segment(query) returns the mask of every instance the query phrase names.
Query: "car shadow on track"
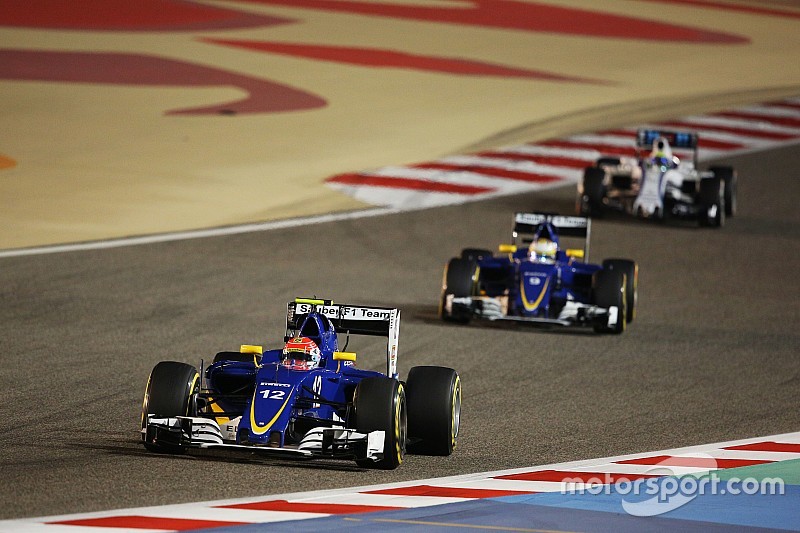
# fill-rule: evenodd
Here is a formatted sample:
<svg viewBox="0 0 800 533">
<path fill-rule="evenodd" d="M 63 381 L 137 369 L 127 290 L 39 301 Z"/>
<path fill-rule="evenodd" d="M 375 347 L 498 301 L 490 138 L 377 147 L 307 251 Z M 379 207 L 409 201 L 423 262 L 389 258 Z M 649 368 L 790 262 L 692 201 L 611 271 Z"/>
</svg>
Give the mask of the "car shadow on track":
<svg viewBox="0 0 800 533">
<path fill-rule="evenodd" d="M 595 335 L 591 328 L 554 326 L 507 321 L 474 320 L 467 324 L 462 324 L 443 321 L 438 314 L 438 309 L 437 305 L 416 304 L 400 305 L 403 320 L 407 323 L 413 323 L 438 326 L 448 328 L 469 328 L 492 329 L 504 331 L 529 331 L 533 333 L 541 333 L 574 336 Z"/>
</svg>

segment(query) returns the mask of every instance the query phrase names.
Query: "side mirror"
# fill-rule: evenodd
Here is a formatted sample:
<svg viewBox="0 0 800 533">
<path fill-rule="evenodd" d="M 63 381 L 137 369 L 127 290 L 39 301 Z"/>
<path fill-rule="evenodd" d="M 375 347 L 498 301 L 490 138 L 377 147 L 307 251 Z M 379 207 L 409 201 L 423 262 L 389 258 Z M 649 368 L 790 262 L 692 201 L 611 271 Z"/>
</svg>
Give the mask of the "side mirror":
<svg viewBox="0 0 800 533">
<path fill-rule="evenodd" d="M 263 347 L 255 345 L 246 345 L 244 344 L 240 346 L 240 353 L 247 354 L 254 354 L 263 355 Z"/>
<path fill-rule="evenodd" d="M 512 244 L 500 244 L 498 248 L 499 252 L 502 253 L 515 253 L 517 250 L 517 246 Z"/>
<path fill-rule="evenodd" d="M 584 250 L 580 249 L 567 249 L 565 254 L 569 257 L 577 259 L 583 259 L 584 257 Z"/>
<path fill-rule="evenodd" d="M 346 352 L 334 351 L 333 354 L 333 360 L 338 361 L 347 361 L 356 362 L 356 352 Z"/>
</svg>

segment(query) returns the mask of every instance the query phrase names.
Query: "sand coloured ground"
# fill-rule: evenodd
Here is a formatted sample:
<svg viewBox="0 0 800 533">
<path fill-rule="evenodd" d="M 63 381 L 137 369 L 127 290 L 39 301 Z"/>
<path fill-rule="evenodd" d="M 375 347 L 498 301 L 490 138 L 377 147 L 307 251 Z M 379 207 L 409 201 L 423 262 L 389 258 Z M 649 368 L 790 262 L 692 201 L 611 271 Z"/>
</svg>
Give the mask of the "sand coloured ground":
<svg viewBox="0 0 800 533">
<path fill-rule="evenodd" d="M 611 0 L 601 3 L 579 0 L 530 4 L 603 13 L 615 17 L 633 17 L 734 38 L 729 42 L 670 41 L 513 29 L 283 5 L 269 1 L 193 3 L 238 14 L 234 23 L 152 30 L 33 27 L 8 23 L 0 26 L 0 56 L 21 57 L 21 53 L 61 53 L 43 72 L 21 74 L 6 63 L 0 83 L 0 249 L 84 241 L 243 223 L 363 208 L 362 204 L 323 185 L 327 176 L 387 165 L 420 162 L 454 153 L 702 112 L 800 94 L 800 10 L 784 2 L 704 2 Z M 370 61 L 350 62 L 329 54 L 344 48 L 359 49 Z M 490 67 L 544 74 L 541 78 L 492 73 Z M 230 41 L 272 43 L 268 51 L 226 44 Z M 278 44 L 299 46 L 305 54 L 275 53 Z M 458 72 L 459 61 L 485 70 L 479 74 Z M 420 6 L 413 2 L 372 2 L 398 6 Z M 287 101 L 304 109 L 275 110 Z M 497 1 L 494 9 L 506 9 L 512 2 Z M 440 1 L 441 7 L 472 4 Z M 79 73 L 66 81 L 60 71 Z M 21 2 L 11 11 L 38 4 Z"/>
</svg>

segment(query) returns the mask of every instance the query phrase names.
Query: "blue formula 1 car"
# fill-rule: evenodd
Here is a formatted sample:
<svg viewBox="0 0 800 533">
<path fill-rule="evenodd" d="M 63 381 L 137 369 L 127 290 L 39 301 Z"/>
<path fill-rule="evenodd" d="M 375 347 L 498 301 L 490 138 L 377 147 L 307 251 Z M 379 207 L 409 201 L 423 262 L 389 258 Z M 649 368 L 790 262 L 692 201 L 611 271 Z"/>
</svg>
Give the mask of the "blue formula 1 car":
<svg viewBox="0 0 800 533">
<path fill-rule="evenodd" d="M 149 376 L 142 408 L 142 438 L 148 451 L 179 453 L 194 449 L 228 450 L 284 457 L 354 459 L 361 467 L 393 469 L 400 465 L 406 452 L 433 455 L 450 455 L 456 446 L 460 422 L 461 391 L 460 378 L 454 369 L 435 366 L 412 367 L 405 381 L 398 379 L 397 358 L 400 316 L 399 309 L 334 304 L 324 300 L 298 299 L 289 303 L 283 347 L 264 351 L 261 346 L 243 345 L 238 352 L 217 352 L 212 364 L 199 372 L 193 365 L 172 361 L 158 363 Z M 351 336 L 363 335 L 387 337 L 385 372 L 356 368 L 356 353 L 346 351 Z M 338 348 L 339 335 L 347 336 L 343 351 Z"/>
<path fill-rule="evenodd" d="M 591 222 L 589 218 L 538 213 L 517 213 L 514 219 L 513 244 L 500 245 L 498 256 L 487 250 L 470 248 L 462 250 L 461 256 L 450 260 L 445 268 L 440 303 L 440 317 L 447 321 L 465 323 L 475 318 L 497 321 L 511 321 L 545 325 L 576 326 L 592 326 L 596 332 L 622 333 L 635 316 L 637 296 L 638 268 L 635 262 L 627 259 L 607 259 L 600 265 L 583 262 L 588 256 Z M 583 238 L 583 249 L 562 249 L 559 242 L 562 237 Z"/>
</svg>

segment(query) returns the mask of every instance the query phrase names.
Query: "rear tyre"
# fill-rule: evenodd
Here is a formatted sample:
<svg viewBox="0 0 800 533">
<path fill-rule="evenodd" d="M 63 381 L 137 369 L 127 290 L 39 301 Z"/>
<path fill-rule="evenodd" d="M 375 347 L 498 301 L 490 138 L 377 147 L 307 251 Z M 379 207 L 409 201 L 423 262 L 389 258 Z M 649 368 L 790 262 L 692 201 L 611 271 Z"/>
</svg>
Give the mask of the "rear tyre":
<svg viewBox="0 0 800 533">
<path fill-rule="evenodd" d="M 199 374 L 195 367 L 185 363 L 170 361 L 166 361 L 156 364 L 150 375 L 143 400 L 142 413 L 142 428 L 146 429 L 147 414 L 151 414 L 161 417 L 195 416 L 197 411 L 196 400 L 200 385 Z M 182 448 L 171 445 L 162 445 L 156 442 L 154 436 L 143 432 L 143 439 L 146 448 L 151 451 L 165 453 L 182 453 Z"/>
<path fill-rule="evenodd" d="M 616 270 L 608 270 L 604 269 L 597 272 L 595 279 L 594 297 L 595 303 L 599 307 L 608 309 L 612 307 L 617 307 L 618 311 L 618 317 L 615 325 L 609 326 L 606 323 L 594 325 L 594 330 L 598 333 L 605 333 L 620 334 L 625 331 L 627 311 L 626 310 L 626 277 L 624 273 Z"/>
<path fill-rule="evenodd" d="M 485 257 L 492 257 L 493 255 L 492 251 L 486 249 L 472 248 L 466 248 L 461 251 L 461 258 L 470 261 L 477 261 Z"/>
<path fill-rule="evenodd" d="M 737 200 L 738 176 L 735 170 L 729 166 L 715 166 L 708 168 L 712 173 L 722 181 L 724 188 L 724 196 L 725 213 L 726 217 L 732 217 L 736 215 L 737 209 Z"/>
<path fill-rule="evenodd" d="M 724 182 L 717 176 L 710 178 L 705 178 L 700 181 L 700 202 L 699 225 L 706 227 L 720 227 L 724 225 L 725 218 L 724 187 Z"/>
<path fill-rule="evenodd" d="M 385 377 L 364 378 L 356 388 L 354 401 L 355 415 L 355 426 L 357 431 L 363 433 L 374 431 L 385 431 L 384 450 L 384 456 L 382 460 L 361 459 L 356 461 L 359 466 L 367 468 L 391 470 L 396 468 L 402 463 L 406 450 L 407 427 L 406 399 L 404 385 L 397 380 Z"/>
<path fill-rule="evenodd" d="M 626 322 L 631 323 L 635 318 L 638 299 L 638 266 L 634 261 L 626 259 L 618 259 L 605 259 L 602 264 L 604 270 L 610 270 L 624 273 L 626 277 L 626 284 L 625 288 L 626 294 Z"/>
<path fill-rule="evenodd" d="M 583 214 L 587 214 L 591 216 L 601 216 L 603 212 L 604 206 L 603 200 L 604 200 L 606 193 L 604 182 L 605 178 L 605 169 L 594 166 L 585 168 L 583 179 L 583 188 L 584 200 L 582 203 L 586 208 L 582 210 Z"/>
<path fill-rule="evenodd" d="M 453 258 L 448 263 L 445 269 L 444 276 L 444 283 L 440 301 L 439 314 L 443 320 L 461 323 L 468 323 L 471 317 L 469 310 L 452 309 L 452 312 L 448 312 L 445 305 L 448 295 L 451 295 L 457 298 L 470 296 L 474 295 L 479 272 L 479 268 L 476 261 L 458 258 Z"/>
<path fill-rule="evenodd" d="M 406 381 L 408 416 L 409 453 L 428 455 L 449 456 L 456 447 L 460 424 L 461 400 L 461 387 L 459 375 L 451 368 L 432 366 L 418 366 L 410 370 Z"/>
</svg>

